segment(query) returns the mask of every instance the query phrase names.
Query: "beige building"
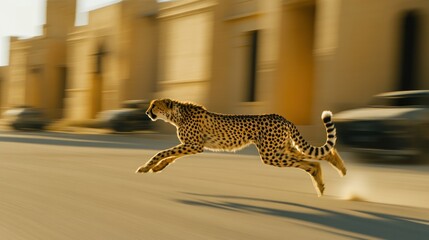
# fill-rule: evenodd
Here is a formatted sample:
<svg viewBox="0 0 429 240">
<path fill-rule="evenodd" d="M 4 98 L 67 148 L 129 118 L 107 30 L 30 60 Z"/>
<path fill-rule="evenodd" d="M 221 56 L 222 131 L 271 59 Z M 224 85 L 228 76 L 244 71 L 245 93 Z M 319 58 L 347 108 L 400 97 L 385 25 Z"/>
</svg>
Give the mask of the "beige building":
<svg viewBox="0 0 429 240">
<path fill-rule="evenodd" d="M 225 1 L 203 0 L 183 0 L 170 2 L 160 7 L 158 18 L 160 29 L 160 54 L 157 96 L 197 101 L 208 106 L 211 110 L 230 113 L 252 113 L 277 112 L 301 125 L 319 124 L 320 112 L 325 109 L 337 111 L 366 104 L 372 95 L 386 91 L 429 88 L 429 69 L 423 66 L 429 59 L 429 46 L 424 42 L 429 42 L 429 24 L 423 24 L 429 14 L 429 5 L 425 1 L 391 0 L 380 1 L 342 0 L 235 0 Z"/>
<path fill-rule="evenodd" d="M 135 99 L 153 99 L 157 72 L 157 65 L 158 37 L 156 15 L 158 6 L 156 0 L 128 0 L 89 12 L 89 25 L 78 27 L 70 33 L 67 41 L 68 61 L 68 75 L 69 83 L 67 87 L 66 108 L 66 118 L 70 120 L 82 120 L 94 118 L 100 110 L 119 108 L 121 101 Z"/>
<path fill-rule="evenodd" d="M 94 118 L 100 110 L 118 108 L 123 100 L 167 97 L 204 104 L 211 110 L 221 112 L 255 114 L 273 112 L 281 114 L 299 125 L 319 125 L 321 111 L 328 108 L 334 112 L 366 104 L 370 97 L 376 93 L 397 90 L 429 88 L 429 68 L 424 67 L 429 58 L 429 32 L 429 4 L 423 0 L 181 0 L 159 3 L 154 0 L 124 0 L 119 3 L 89 12 L 89 25 L 72 29 L 55 52 L 58 58 L 52 58 L 52 63 L 46 64 L 31 62 L 26 41 L 37 42 L 37 39 L 12 41 L 10 74 L 8 92 L 7 107 L 12 102 L 41 104 L 40 91 L 33 87 L 37 75 L 66 66 L 65 104 L 60 100 L 62 91 L 61 78 L 53 77 L 47 82 L 53 91 L 44 92 L 43 96 L 55 100 L 44 106 L 57 116 L 64 112 L 64 118 L 72 120 L 85 120 Z M 42 47 L 31 47 L 33 56 Z M 58 22 L 52 23 L 48 21 L 47 30 Z M 48 10 L 48 15 L 60 13 Z"/>
<path fill-rule="evenodd" d="M 429 61 L 429 45 L 423 43 L 429 42 L 429 26 L 428 22 L 429 6 L 426 1 L 389 0 L 381 1 L 339 0 L 319 0 L 315 1 L 303 0 L 237 1 L 220 1 L 215 10 L 214 52 L 210 106 L 220 111 L 237 112 L 277 112 L 300 124 L 318 124 L 321 111 L 325 109 L 336 111 L 365 104 L 373 94 L 393 90 L 429 88 L 429 68 L 425 68 L 424 64 Z M 256 44 L 256 67 L 249 60 L 249 56 L 253 56 Z M 255 79 L 249 76 L 256 75 Z"/>
<path fill-rule="evenodd" d="M 327 4 L 319 6 L 321 18 L 318 22 L 316 45 L 315 51 L 316 77 L 315 87 L 316 91 L 314 109 L 319 110 L 329 105 L 334 111 L 365 104 L 370 96 L 380 92 L 396 90 L 419 89 L 429 89 L 429 68 L 424 67 L 429 60 L 429 45 L 424 43 L 429 42 L 429 5 L 427 1 L 412 0 L 408 1 L 400 0 L 366 1 L 323 1 Z"/>
<path fill-rule="evenodd" d="M 12 36 L 10 44 L 9 74 L 4 83 L 7 89 L 3 89 L 5 92 L 2 103 L 4 108 L 9 108 L 22 105 L 38 107 L 44 109 L 49 117 L 55 119 L 61 118 L 63 115 L 65 91 L 67 75 L 66 56 L 66 40 L 68 33 L 74 26 L 75 6 L 75 0 L 47 0 L 47 9 L 46 24 L 44 27 L 44 32 L 42 36 L 29 39 L 19 39 Z"/>
</svg>

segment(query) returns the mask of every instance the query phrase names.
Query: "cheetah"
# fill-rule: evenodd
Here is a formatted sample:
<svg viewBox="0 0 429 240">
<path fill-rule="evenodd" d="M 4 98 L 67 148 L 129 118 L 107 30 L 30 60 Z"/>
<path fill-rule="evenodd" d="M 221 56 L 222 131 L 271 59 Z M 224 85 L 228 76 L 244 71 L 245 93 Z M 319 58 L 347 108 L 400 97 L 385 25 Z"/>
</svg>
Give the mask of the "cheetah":
<svg viewBox="0 0 429 240">
<path fill-rule="evenodd" d="M 317 147 L 310 145 L 302 136 L 295 125 L 281 116 L 276 114 L 252 115 L 230 115 L 211 112 L 204 107 L 196 104 L 169 99 L 158 99 L 152 101 L 146 113 L 153 121 L 160 119 L 173 125 L 177 128 L 177 136 L 181 143 L 174 147 L 158 152 L 144 165 L 138 168 L 136 173 L 159 172 L 180 157 L 200 153 L 206 149 L 214 151 L 235 151 L 243 148 L 251 144 L 255 144 L 263 163 L 278 167 L 294 167 L 306 171 L 311 177 L 314 186 L 319 196 L 323 196 L 324 188 L 321 166 L 319 162 L 310 160 L 326 160 L 343 176 L 347 173 L 343 161 L 335 148 L 336 138 L 336 130 L 332 120 L 332 112 L 324 111 L 321 117 L 326 129 L 327 139 L 323 146 Z"/>
</svg>

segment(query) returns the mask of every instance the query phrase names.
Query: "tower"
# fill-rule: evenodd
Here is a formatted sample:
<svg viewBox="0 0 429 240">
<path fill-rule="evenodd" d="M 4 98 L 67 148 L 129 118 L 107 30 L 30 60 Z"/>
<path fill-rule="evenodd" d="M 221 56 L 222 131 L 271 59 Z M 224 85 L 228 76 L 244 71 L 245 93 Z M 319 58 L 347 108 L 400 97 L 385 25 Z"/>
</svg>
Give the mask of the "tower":
<svg viewBox="0 0 429 240">
<path fill-rule="evenodd" d="M 61 38 L 66 38 L 68 33 L 73 29 L 75 21 L 76 11 L 76 4 L 77 0 L 47 0 L 46 5 L 46 14 L 45 35 L 46 37 Z"/>
</svg>

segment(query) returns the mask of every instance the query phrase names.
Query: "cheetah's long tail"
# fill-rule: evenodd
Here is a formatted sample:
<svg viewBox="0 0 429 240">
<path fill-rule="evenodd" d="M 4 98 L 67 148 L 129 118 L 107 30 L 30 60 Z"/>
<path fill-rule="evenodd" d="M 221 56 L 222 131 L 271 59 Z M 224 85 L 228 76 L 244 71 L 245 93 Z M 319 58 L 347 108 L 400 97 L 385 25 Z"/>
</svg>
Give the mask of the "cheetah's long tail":
<svg viewBox="0 0 429 240">
<path fill-rule="evenodd" d="M 299 132 L 295 125 L 291 125 L 293 126 L 291 130 L 292 138 L 296 147 L 298 151 L 306 155 L 310 158 L 315 159 L 319 159 L 329 154 L 334 147 L 337 139 L 336 133 L 336 129 L 332 120 L 332 112 L 328 111 L 323 111 L 321 118 L 324 124 L 326 129 L 327 139 L 324 145 L 317 147 L 310 145 L 302 136 Z"/>
</svg>

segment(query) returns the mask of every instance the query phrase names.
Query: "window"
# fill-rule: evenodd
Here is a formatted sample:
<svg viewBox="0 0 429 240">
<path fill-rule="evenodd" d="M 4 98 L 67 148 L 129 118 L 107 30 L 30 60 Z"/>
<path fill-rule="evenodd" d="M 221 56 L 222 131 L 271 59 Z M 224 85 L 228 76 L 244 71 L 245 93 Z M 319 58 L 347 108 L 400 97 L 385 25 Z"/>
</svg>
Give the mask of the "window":
<svg viewBox="0 0 429 240">
<path fill-rule="evenodd" d="M 402 19 L 401 26 L 401 36 L 400 55 L 399 82 L 399 90 L 412 90 L 418 88 L 418 70 L 419 34 L 419 17 L 416 11 L 410 11 L 406 12 Z"/>
<path fill-rule="evenodd" d="M 258 45 L 259 31 L 257 30 L 250 32 L 249 50 L 248 81 L 247 90 L 245 98 L 245 101 L 249 102 L 253 102 L 256 101 L 256 91 L 257 69 L 258 49 Z"/>
</svg>

